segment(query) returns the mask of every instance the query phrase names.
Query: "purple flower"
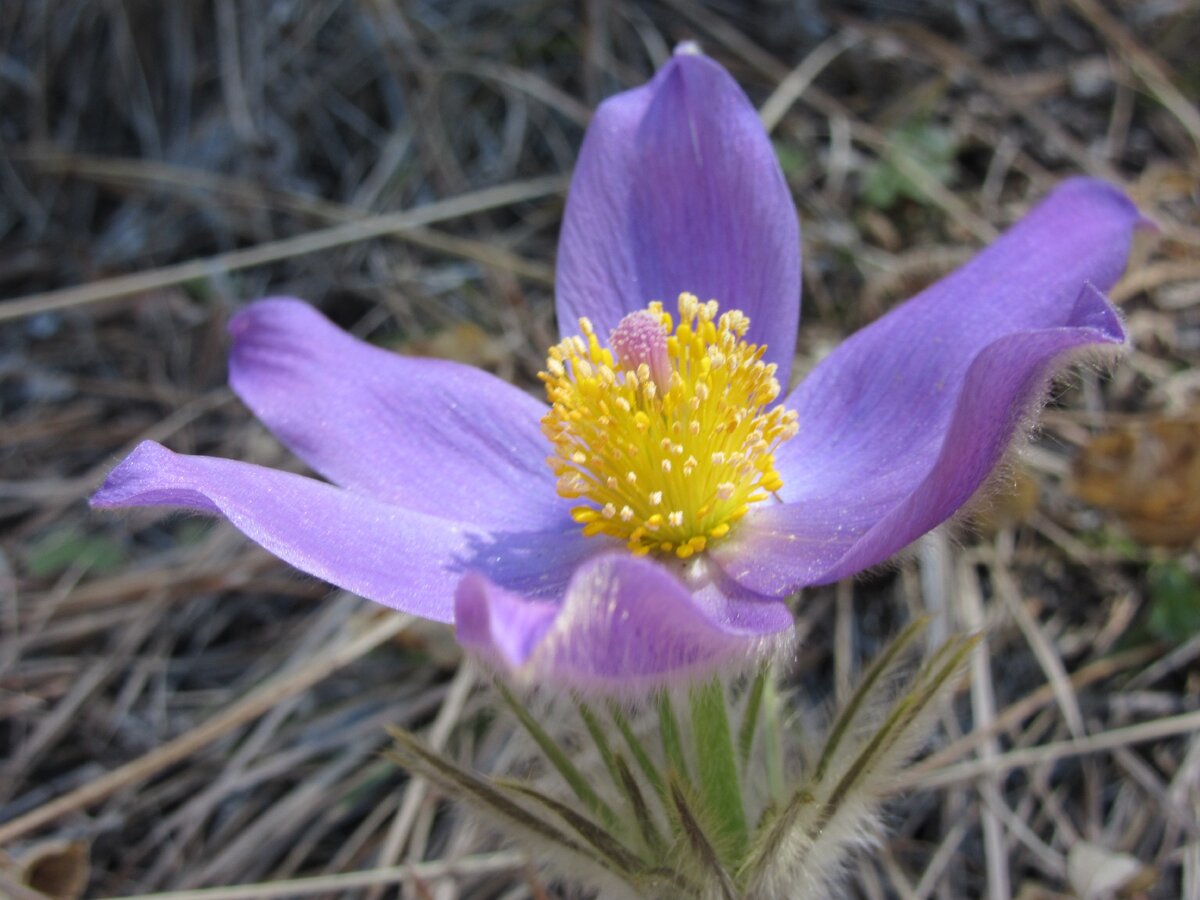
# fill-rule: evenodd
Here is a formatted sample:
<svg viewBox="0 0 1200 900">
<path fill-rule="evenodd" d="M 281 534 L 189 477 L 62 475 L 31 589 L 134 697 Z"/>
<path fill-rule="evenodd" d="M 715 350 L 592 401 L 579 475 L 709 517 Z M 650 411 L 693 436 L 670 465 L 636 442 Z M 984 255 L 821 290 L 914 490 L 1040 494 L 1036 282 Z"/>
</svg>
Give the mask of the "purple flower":
<svg viewBox="0 0 1200 900">
<path fill-rule="evenodd" d="M 799 230 L 792 200 L 754 109 L 722 67 L 699 55 L 679 54 L 648 84 L 604 102 L 586 136 L 567 204 L 558 260 L 557 311 L 565 341 L 551 349 L 544 378 L 552 407 L 481 371 L 451 363 L 400 357 L 352 339 L 301 301 L 274 298 L 253 304 L 232 320 L 231 385 L 277 437 L 330 483 L 230 460 L 178 455 L 147 441 L 116 468 L 91 502 L 98 507 L 166 505 L 222 515 L 255 541 L 298 568 L 393 608 L 455 625 L 460 642 L 522 678 L 596 691 L 630 691 L 744 664 L 786 639 L 793 621 L 784 599 L 806 585 L 830 582 L 879 563 L 955 513 L 979 489 L 1034 410 L 1049 378 L 1076 350 L 1125 342 L 1120 319 L 1102 293 L 1120 276 L 1139 214 L 1118 190 L 1093 180 L 1069 180 L 974 261 L 850 338 L 780 402 L 794 353 L 800 294 Z"/>
</svg>

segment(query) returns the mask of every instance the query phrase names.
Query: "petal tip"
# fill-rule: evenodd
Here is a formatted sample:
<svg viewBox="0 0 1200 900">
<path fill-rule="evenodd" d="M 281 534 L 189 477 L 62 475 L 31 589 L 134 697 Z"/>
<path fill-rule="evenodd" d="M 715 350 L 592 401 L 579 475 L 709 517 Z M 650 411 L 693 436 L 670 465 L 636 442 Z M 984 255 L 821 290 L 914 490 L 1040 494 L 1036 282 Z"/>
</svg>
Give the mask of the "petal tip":
<svg viewBox="0 0 1200 900">
<path fill-rule="evenodd" d="M 1154 219 L 1147 214 L 1139 210 L 1134 226 L 1136 230 L 1148 232 L 1154 234 L 1161 234 L 1163 230 L 1162 226 Z"/>
<path fill-rule="evenodd" d="M 238 341 L 251 331 L 261 322 L 264 315 L 292 311 L 302 314 L 319 314 L 312 305 L 305 301 L 291 296 L 280 295 L 263 298 L 252 302 L 232 316 L 227 325 L 227 330 L 234 342 L 235 349 Z"/>
<path fill-rule="evenodd" d="M 136 505 L 133 499 L 137 493 L 137 488 L 146 473 L 160 468 L 176 454 L 154 441 L 144 440 L 135 449 L 111 470 L 100 487 L 88 500 L 89 506 L 95 509 L 107 509 Z"/>
<path fill-rule="evenodd" d="M 1105 294 L 1091 282 L 1086 282 L 1081 290 L 1070 319 L 1072 326 L 1089 328 L 1098 333 L 1095 343 L 1124 345 L 1128 338 L 1121 315 Z"/>
<path fill-rule="evenodd" d="M 1104 180 L 1088 176 L 1074 176 L 1066 179 L 1056 186 L 1049 196 L 1058 199 L 1071 199 L 1084 203 L 1108 204 L 1116 208 L 1131 227 L 1141 228 L 1149 226 L 1156 227 L 1139 209 L 1132 199 L 1118 186 Z"/>
<path fill-rule="evenodd" d="M 595 557 L 577 569 L 561 603 L 534 600 L 503 590 L 479 575 L 463 577 L 456 592 L 455 621 L 458 640 L 483 662 L 521 685 L 551 685 L 587 696 L 638 698 L 657 688 L 680 687 L 708 677 L 713 673 L 747 669 L 790 644 L 791 615 L 785 604 L 761 598 L 751 600 L 690 591 L 663 566 L 616 552 Z"/>
<path fill-rule="evenodd" d="M 454 599 L 454 625 L 458 642 L 478 655 L 485 662 L 506 670 L 516 670 L 525 664 L 557 614 L 558 608 L 550 603 L 529 601 L 493 585 L 483 575 L 470 571 L 457 584 Z"/>
<path fill-rule="evenodd" d="M 732 88 L 738 96 L 744 96 L 742 90 L 729 72 L 715 60 L 707 55 L 697 41 L 689 40 L 677 44 L 670 59 L 665 63 L 651 83 L 657 92 L 667 86 L 667 82 L 677 77 L 688 80 L 695 89 L 703 93 Z M 691 79 L 713 79 L 698 83 Z M 679 102 L 687 102 L 683 97 Z"/>
</svg>

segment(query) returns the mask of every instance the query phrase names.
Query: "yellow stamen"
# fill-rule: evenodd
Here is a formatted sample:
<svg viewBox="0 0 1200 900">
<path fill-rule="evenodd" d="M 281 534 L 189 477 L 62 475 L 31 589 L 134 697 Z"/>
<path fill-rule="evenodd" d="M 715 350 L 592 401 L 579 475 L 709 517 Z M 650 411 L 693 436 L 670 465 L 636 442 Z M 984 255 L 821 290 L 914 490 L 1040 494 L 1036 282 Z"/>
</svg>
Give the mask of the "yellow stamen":
<svg viewBox="0 0 1200 900">
<path fill-rule="evenodd" d="M 541 373 L 551 407 L 541 424 L 555 451 L 548 461 L 557 476 L 559 495 L 584 502 L 570 511 L 585 535 L 607 534 L 622 540 L 637 556 L 652 552 L 687 559 L 727 535 L 752 504 L 762 501 L 784 485 L 774 465 L 774 450 L 799 430 L 795 412 L 771 405 L 781 393 L 774 365 L 762 362 L 765 347 L 744 341 L 750 320 L 738 310 L 719 314 L 716 301 L 702 302 L 686 292 L 678 299 L 679 323 L 656 302 L 621 321 L 607 348 L 601 345 L 589 320 L 580 319 L 580 333 L 549 349 L 546 371 Z"/>
</svg>

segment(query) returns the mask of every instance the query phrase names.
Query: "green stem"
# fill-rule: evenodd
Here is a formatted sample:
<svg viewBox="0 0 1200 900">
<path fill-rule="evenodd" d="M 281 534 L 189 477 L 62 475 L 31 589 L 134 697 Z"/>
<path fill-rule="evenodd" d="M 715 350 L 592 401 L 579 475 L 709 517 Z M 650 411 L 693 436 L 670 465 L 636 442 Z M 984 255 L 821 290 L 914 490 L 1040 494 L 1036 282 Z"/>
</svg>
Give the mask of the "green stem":
<svg viewBox="0 0 1200 900">
<path fill-rule="evenodd" d="M 689 777 L 678 722 L 669 695 L 664 691 L 659 695 L 658 706 L 660 733 L 664 754 L 668 764 L 683 783 L 688 783 Z"/>
<path fill-rule="evenodd" d="M 577 699 L 577 708 L 589 734 L 593 741 L 602 760 L 614 783 L 617 787 L 621 787 L 621 779 L 615 761 L 614 754 L 609 744 L 602 725 L 590 707 L 582 700 Z"/>
<path fill-rule="evenodd" d="M 709 824 L 716 829 L 722 858 L 736 865 L 744 853 L 747 842 L 747 825 L 738 770 L 737 756 L 729 721 L 724 688 L 719 680 L 714 679 L 706 684 L 693 688 L 690 694 L 693 736 L 698 764 L 698 791 L 704 802 Z"/>
<path fill-rule="evenodd" d="M 499 680 L 495 679 L 493 683 L 501 697 L 514 713 L 522 725 L 538 745 L 548 760 L 560 774 L 579 799 L 611 829 L 617 826 L 617 817 L 611 808 L 595 792 L 588 781 L 574 765 L 563 750 L 536 721 L 529 712 Z"/>
<path fill-rule="evenodd" d="M 757 729 L 767 677 L 767 666 L 764 665 L 757 674 L 750 688 L 745 709 L 738 736 L 738 747 L 740 764 L 744 767 L 748 761 L 753 745 L 754 737 Z"/>
<path fill-rule="evenodd" d="M 781 801 L 786 795 L 786 780 L 784 768 L 782 728 L 780 714 L 780 699 L 773 680 L 768 678 L 764 687 L 763 708 L 763 738 L 769 792 L 774 801 Z"/>
</svg>

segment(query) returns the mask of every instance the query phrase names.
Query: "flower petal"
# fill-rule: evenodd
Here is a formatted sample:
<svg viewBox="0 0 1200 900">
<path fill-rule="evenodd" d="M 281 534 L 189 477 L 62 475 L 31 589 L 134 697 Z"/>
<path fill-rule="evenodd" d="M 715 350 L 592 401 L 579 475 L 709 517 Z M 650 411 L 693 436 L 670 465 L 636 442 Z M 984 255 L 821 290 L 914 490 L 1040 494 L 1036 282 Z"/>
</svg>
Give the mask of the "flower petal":
<svg viewBox="0 0 1200 900">
<path fill-rule="evenodd" d="M 593 552 L 576 529 L 484 535 L 471 526 L 381 502 L 306 477 L 231 460 L 176 454 L 153 442 L 144 442 L 111 473 L 91 502 L 94 507 L 175 506 L 223 516 L 256 543 L 301 570 L 387 606 L 437 621 L 451 621 L 455 587 L 467 571 L 483 571 L 506 587 L 536 596 L 561 596 L 571 572 L 585 552 Z"/>
<path fill-rule="evenodd" d="M 1116 189 L 1097 181 L 1078 179 L 1066 182 L 1013 229 L 973 261 L 848 340 L 816 368 L 785 402 L 799 413 L 801 433 L 780 448 L 775 461 L 783 479 L 782 505 L 754 510 L 715 553 L 730 575 L 752 589 L 773 596 L 839 578 L 880 562 L 953 514 L 985 481 L 1040 398 L 1047 380 L 1068 352 L 1091 345 L 1120 345 L 1125 339 L 1119 317 L 1098 289 L 1109 289 L 1124 268 L 1133 228 L 1142 221 L 1133 205 Z"/>
<path fill-rule="evenodd" d="M 700 575 L 703 563 L 693 567 L 686 583 L 662 565 L 622 553 L 605 553 L 586 562 L 574 573 L 561 605 L 533 600 L 498 586 L 478 572 L 465 577 L 457 590 L 455 623 L 459 642 L 491 663 L 530 683 L 551 678 L 557 684 L 588 693 L 625 693 L 695 679 L 722 668 L 751 666 L 766 652 L 786 641 L 793 619 L 785 604 L 754 595 L 725 579 L 715 567 Z"/>
<path fill-rule="evenodd" d="M 231 320 L 230 384 L 247 405 L 288 447 L 320 474 L 352 491 L 424 513 L 472 523 L 480 527 L 543 525 L 566 514 L 566 505 L 555 495 L 553 475 L 544 462 L 548 446 L 537 424 L 545 405 L 482 370 L 446 361 L 406 358 L 359 341 L 337 328 L 309 304 L 289 299 L 270 299 L 254 303 Z"/>
<path fill-rule="evenodd" d="M 672 311 L 679 292 L 688 291 L 719 302 L 723 309 L 740 309 L 751 318 L 748 340 L 767 345 L 766 360 L 779 365 L 781 383 L 787 384 L 799 318 L 800 278 L 800 236 L 795 207 L 772 147 L 752 106 L 728 73 L 709 58 L 679 52 L 647 85 L 612 97 L 600 106 L 585 138 L 569 192 L 558 253 L 557 309 L 560 332 L 573 335 L 578 317 L 589 316 L 604 338 L 625 315 L 659 299 Z"/>
</svg>

